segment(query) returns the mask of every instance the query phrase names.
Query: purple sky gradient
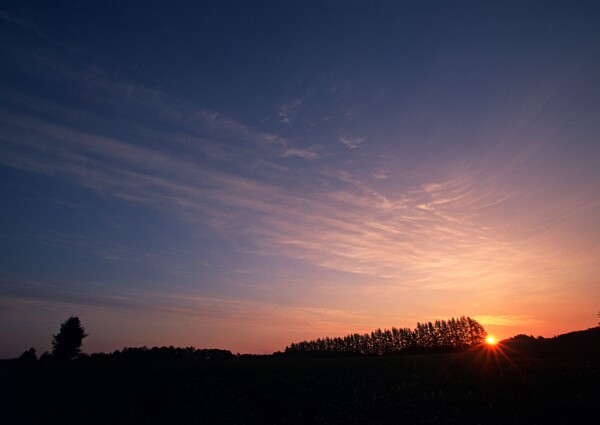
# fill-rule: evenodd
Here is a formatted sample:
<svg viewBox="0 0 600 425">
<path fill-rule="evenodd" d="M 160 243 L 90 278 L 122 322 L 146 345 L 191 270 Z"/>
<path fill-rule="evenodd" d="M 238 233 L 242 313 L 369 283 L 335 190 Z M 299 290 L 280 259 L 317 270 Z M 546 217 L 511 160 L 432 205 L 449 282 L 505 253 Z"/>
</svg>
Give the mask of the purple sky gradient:
<svg viewBox="0 0 600 425">
<path fill-rule="evenodd" d="M 103 2 L 94 6 L 9 0 L 0 11 L 0 194 L 0 357 L 15 357 L 33 345 L 41 355 L 65 318 L 77 314 L 88 332 L 84 352 L 110 351 L 128 346 L 172 345 L 230 349 L 235 352 L 270 353 L 300 339 L 334 336 L 463 315 L 478 319 L 489 332 L 501 338 L 520 333 L 549 336 L 596 325 L 600 287 L 600 12 L 595 2 L 452 2 L 178 2 L 175 6 L 151 2 Z"/>
</svg>

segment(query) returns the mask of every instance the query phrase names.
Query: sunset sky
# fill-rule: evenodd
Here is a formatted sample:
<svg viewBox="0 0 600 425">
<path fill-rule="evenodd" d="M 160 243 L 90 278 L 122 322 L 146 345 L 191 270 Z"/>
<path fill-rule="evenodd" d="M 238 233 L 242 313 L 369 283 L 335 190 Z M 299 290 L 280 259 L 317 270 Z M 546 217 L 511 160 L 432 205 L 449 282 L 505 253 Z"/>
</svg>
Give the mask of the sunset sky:
<svg viewBox="0 0 600 425">
<path fill-rule="evenodd" d="M 272 353 L 295 341 L 393 327 L 413 327 L 419 322 L 468 315 L 480 321 L 490 333 L 502 339 L 520 333 L 548 336 L 595 326 L 600 305 L 600 3 L 577 1 L 207 1 L 173 2 L 141 1 L 61 2 L 7 1 L 0 10 L 0 358 L 15 357 L 33 345 L 40 354 L 47 349 L 62 320 L 77 314 L 89 334 L 82 349 L 86 352 L 111 351 L 125 347 L 166 345 L 220 348 L 242 353 Z"/>
</svg>

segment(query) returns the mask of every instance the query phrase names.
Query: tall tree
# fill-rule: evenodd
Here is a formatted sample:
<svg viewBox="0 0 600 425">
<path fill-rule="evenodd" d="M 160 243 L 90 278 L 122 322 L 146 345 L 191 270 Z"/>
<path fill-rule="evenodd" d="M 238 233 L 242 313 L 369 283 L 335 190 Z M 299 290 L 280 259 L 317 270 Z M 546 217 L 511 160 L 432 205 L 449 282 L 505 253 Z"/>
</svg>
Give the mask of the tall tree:
<svg viewBox="0 0 600 425">
<path fill-rule="evenodd" d="M 71 316 L 66 321 L 62 323 L 58 334 L 53 336 L 52 346 L 53 346 L 52 354 L 54 358 L 62 360 L 67 360 L 75 358 L 80 354 L 83 338 L 87 337 L 88 335 L 82 325 L 79 318 L 75 316 Z"/>
</svg>

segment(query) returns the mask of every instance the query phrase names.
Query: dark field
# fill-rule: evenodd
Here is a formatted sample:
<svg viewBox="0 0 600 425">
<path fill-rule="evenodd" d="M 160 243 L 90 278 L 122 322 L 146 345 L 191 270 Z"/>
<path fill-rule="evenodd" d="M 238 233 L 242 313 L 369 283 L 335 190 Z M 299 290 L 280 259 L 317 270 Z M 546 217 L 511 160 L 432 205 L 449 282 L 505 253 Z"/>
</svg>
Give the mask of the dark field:
<svg viewBox="0 0 600 425">
<path fill-rule="evenodd" d="M 431 423 L 450 424 L 556 423 L 571 424 L 597 423 L 600 404 L 600 360 L 597 356 L 576 354 L 511 355 L 511 363 L 503 358 L 487 357 L 485 351 L 466 353 L 347 358 L 299 359 L 268 357 L 243 358 L 234 360 L 146 362 L 118 361 L 111 359 L 85 359 L 69 362 L 45 362 L 1 361 L 0 366 L 2 383 L 3 423 L 110 424 L 389 424 Z"/>
</svg>

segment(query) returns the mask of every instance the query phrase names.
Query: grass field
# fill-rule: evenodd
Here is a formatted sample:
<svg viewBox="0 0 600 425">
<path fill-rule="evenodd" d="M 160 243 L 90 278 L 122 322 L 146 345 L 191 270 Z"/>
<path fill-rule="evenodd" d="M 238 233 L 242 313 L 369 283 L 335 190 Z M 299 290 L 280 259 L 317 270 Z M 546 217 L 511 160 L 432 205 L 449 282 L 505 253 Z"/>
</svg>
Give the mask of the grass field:
<svg viewBox="0 0 600 425">
<path fill-rule="evenodd" d="M 482 351 L 467 353 L 319 359 L 295 359 L 270 357 L 217 361 L 123 362 L 110 359 L 64 362 L 34 362 L 0 361 L 3 392 L 3 416 L 12 420 L 3 423 L 152 424 L 399 424 L 422 423 L 457 424 L 551 423 L 574 424 L 597 423 L 600 400 L 600 359 L 590 355 L 546 354 L 542 356 L 513 355 L 508 359 Z"/>
</svg>

